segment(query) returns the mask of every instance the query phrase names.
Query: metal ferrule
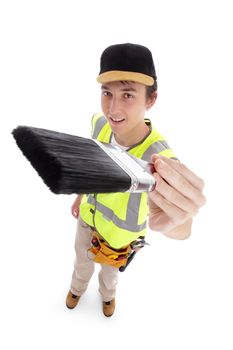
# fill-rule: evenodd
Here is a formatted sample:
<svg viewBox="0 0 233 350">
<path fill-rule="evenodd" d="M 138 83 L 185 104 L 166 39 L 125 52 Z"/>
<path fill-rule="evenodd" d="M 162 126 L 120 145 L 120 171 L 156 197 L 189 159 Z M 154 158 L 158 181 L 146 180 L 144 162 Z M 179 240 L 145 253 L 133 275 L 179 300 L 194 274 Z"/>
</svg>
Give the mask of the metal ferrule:
<svg viewBox="0 0 233 350">
<path fill-rule="evenodd" d="M 135 157 L 124 151 L 118 147 L 110 144 L 104 143 L 94 139 L 93 141 L 115 162 L 130 176 L 131 180 L 131 186 L 127 192 L 149 192 L 153 190 L 155 186 L 155 179 L 152 174 L 151 168 L 151 164 Z"/>
</svg>

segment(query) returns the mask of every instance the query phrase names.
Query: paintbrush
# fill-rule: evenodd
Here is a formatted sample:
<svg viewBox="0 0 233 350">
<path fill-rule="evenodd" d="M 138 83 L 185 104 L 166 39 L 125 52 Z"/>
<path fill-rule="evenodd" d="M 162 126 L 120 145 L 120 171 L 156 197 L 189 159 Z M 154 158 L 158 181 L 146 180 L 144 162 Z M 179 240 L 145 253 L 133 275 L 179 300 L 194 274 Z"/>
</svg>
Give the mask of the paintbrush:
<svg viewBox="0 0 233 350">
<path fill-rule="evenodd" d="M 155 180 L 152 174 L 152 165 L 149 163 L 135 157 L 115 146 L 96 140 L 45 129 L 38 128 L 27 126 L 17 126 L 12 132 L 18 146 L 22 152 L 52 192 L 56 194 L 78 194 L 124 192 L 148 192 L 154 189 L 155 184 Z"/>
</svg>

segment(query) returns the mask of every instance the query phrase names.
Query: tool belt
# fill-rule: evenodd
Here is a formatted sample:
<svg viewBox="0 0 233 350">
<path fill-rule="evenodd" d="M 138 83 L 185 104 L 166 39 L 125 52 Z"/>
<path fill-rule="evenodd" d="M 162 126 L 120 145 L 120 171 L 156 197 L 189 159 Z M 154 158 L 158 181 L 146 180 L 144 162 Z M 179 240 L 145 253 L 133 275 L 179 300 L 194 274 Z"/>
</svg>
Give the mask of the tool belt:
<svg viewBox="0 0 233 350">
<path fill-rule="evenodd" d="M 98 263 L 102 264 L 106 264 L 120 269 L 120 271 L 124 271 L 124 270 L 128 264 L 132 259 L 137 251 L 147 245 L 149 244 L 145 242 L 144 237 L 140 237 L 136 240 L 132 242 L 127 246 L 120 249 L 115 249 L 109 246 L 107 242 L 95 231 L 93 231 L 93 236 L 91 241 L 92 245 L 88 252 L 91 252 L 93 255 L 93 260 Z"/>
<path fill-rule="evenodd" d="M 129 245 L 120 249 L 115 249 L 109 246 L 107 242 L 95 231 L 93 231 L 93 236 L 91 241 L 92 245 L 90 249 L 87 250 L 93 254 L 94 254 L 93 259 L 97 263 L 110 265 L 114 267 L 119 268 L 122 266 L 126 265 L 128 257 L 129 257 L 132 251 L 131 246 Z"/>
</svg>

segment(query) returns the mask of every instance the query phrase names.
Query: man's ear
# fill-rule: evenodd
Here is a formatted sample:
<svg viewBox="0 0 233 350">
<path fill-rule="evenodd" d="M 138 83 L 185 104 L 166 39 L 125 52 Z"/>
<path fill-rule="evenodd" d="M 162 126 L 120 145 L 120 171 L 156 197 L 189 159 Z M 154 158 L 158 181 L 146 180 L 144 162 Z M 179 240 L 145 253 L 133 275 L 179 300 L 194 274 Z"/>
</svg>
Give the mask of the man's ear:
<svg viewBox="0 0 233 350">
<path fill-rule="evenodd" d="M 149 110 L 154 104 L 157 98 L 157 91 L 154 91 L 151 95 L 151 97 L 147 99 L 146 104 L 146 110 Z"/>
</svg>

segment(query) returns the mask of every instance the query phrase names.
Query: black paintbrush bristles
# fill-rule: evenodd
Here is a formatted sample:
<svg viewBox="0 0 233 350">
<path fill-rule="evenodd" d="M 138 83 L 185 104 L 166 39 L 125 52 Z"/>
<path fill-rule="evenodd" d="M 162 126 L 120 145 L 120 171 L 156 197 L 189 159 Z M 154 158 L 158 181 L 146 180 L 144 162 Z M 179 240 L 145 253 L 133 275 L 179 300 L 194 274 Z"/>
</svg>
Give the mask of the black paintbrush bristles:
<svg viewBox="0 0 233 350">
<path fill-rule="evenodd" d="M 76 194 L 123 192 L 127 191 L 131 185 L 131 177 L 119 166 L 91 139 L 81 137 L 39 128 L 24 126 L 18 126 L 12 133 L 19 148 L 53 193 L 58 194 L 67 194 L 78 193 Z"/>
</svg>

